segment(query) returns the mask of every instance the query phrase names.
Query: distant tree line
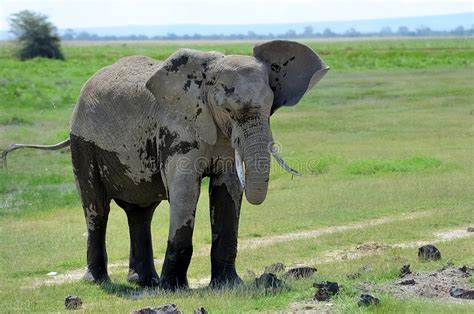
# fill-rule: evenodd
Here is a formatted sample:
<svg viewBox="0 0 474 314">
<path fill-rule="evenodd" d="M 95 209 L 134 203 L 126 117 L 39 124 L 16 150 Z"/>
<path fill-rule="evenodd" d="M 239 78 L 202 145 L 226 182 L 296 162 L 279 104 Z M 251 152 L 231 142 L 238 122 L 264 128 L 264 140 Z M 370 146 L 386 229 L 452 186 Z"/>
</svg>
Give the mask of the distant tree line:
<svg viewBox="0 0 474 314">
<path fill-rule="evenodd" d="M 414 37 L 421 36 L 474 36 L 474 24 L 471 28 L 467 29 L 462 26 L 459 26 L 452 30 L 448 31 L 436 31 L 424 26 L 411 30 L 405 26 L 400 26 L 397 30 L 393 30 L 389 27 L 384 27 L 378 32 L 359 32 L 355 28 L 351 28 L 342 33 L 337 33 L 328 28 L 325 29 L 321 32 L 315 32 L 312 26 L 306 26 L 300 34 L 291 29 L 282 34 L 260 34 L 250 31 L 245 34 L 234 34 L 226 35 L 222 34 L 202 35 L 196 33 L 192 35 L 178 35 L 174 33 L 169 33 L 166 35 L 149 36 L 145 35 L 136 35 L 118 36 L 110 35 L 102 36 L 86 32 L 76 32 L 70 28 L 62 34 L 61 39 L 66 40 L 76 40 L 93 41 L 98 40 L 103 41 L 126 40 L 234 40 L 257 39 L 267 39 L 284 38 L 288 39 L 317 38 L 350 37 L 383 37 L 410 36 Z"/>
</svg>

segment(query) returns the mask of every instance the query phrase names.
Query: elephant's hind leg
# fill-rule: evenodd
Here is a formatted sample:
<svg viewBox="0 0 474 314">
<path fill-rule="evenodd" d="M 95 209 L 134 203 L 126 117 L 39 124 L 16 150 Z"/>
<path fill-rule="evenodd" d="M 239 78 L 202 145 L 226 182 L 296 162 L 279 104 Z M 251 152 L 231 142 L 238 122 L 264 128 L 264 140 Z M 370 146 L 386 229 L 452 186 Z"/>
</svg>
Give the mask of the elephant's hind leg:
<svg viewBox="0 0 474 314">
<path fill-rule="evenodd" d="M 146 207 L 142 207 L 138 205 L 132 204 L 119 200 L 114 201 L 122 208 L 123 208 L 127 215 L 130 234 L 130 246 L 129 271 L 128 280 L 144 286 L 154 286 L 158 285 L 158 276 L 154 265 L 153 254 L 151 230 L 151 223 L 154 211 L 158 204 L 158 202 Z"/>
<path fill-rule="evenodd" d="M 71 135 L 71 150 L 74 173 L 78 189 L 80 194 L 87 226 L 88 230 L 87 247 L 87 263 L 88 269 L 84 277 L 85 280 L 96 282 L 101 282 L 109 280 L 107 269 L 107 256 L 105 240 L 108 216 L 110 209 L 110 200 L 107 196 L 106 191 L 101 180 L 99 167 L 95 157 L 95 145 L 85 141 L 80 138 Z"/>
</svg>

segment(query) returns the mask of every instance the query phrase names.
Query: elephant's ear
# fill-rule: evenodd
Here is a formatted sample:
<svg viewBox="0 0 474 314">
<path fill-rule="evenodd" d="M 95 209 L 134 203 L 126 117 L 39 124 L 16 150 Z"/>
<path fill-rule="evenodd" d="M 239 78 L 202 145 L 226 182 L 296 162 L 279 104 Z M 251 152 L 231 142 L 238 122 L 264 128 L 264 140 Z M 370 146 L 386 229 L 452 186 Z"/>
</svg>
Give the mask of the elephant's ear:
<svg viewBox="0 0 474 314">
<path fill-rule="evenodd" d="M 302 98 L 304 94 L 314 86 L 327 72 L 329 68 L 313 50 L 302 44 L 290 41 L 275 40 L 270 42 L 256 45 L 253 50 L 254 57 L 267 64 L 269 71 L 269 80 L 270 86 L 274 93 L 274 99 L 272 109 L 272 113 L 282 106 L 293 106 Z"/>
<path fill-rule="evenodd" d="M 205 88 L 208 69 L 213 61 L 224 56 L 222 54 L 211 52 L 203 52 L 187 49 L 180 49 L 161 64 L 157 71 L 150 77 L 146 84 L 147 89 L 154 95 L 159 105 L 159 110 L 165 113 L 170 121 L 174 121 L 183 125 L 191 134 L 194 133 L 198 138 L 211 145 L 215 144 L 217 137 L 217 131 L 213 117 L 207 103 Z"/>
</svg>

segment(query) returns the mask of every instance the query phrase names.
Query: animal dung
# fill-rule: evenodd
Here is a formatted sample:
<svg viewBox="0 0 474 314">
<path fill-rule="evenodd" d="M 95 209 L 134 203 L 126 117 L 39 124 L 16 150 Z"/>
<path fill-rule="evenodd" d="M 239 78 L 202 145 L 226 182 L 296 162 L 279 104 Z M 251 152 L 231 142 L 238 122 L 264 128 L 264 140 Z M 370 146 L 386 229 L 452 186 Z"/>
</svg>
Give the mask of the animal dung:
<svg viewBox="0 0 474 314">
<path fill-rule="evenodd" d="M 141 309 L 134 311 L 131 312 L 131 314 L 179 314 L 181 313 L 178 308 L 176 304 L 167 304 L 157 307 L 149 307 Z"/>
<path fill-rule="evenodd" d="M 441 259 L 441 255 L 440 251 L 433 245 L 430 244 L 419 247 L 418 254 L 419 259 L 427 261 L 429 260 L 436 261 L 434 260 L 439 260 Z"/>
<path fill-rule="evenodd" d="M 310 267 L 297 267 L 291 269 L 285 273 L 285 276 L 290 277 L 292 277 L 296 279 L 308 278 L 312 276 L 317 270 L 316 268 Z"/>
<path fill-rule="evenodd" d="M 359 307 L 364 306 L 378 305 L 380 304 L 380 300 L 379 299 L 368 294 L 362 294 L 359 299 L 358 304 Z"/>
<path fill-rule="evenodd" d="M 194 310 L 194 314 L 208 314 L 208 312 L 204 307 L 200 307 Z"/>
<path fill-rule="evenodd" d="M 450 295 L 455 298 L 467 299 L 474 300 L 474 289 L 466 289 L 455 287 L 454 287 L 449 290 Z"/>
<path fill-rule="evenodd" d="M 64 302 L 65 308 L 65 309 L 69 310 L 73 310 L 80 309 L 82 306 L 82 300 L 78 297 L 74 295 L 70 295 L 66 297 Z"/>
<path fill-rule="evenodd" d="M 399 272 L 399 277 L 402 278 L 406 276 L 407 275 L 412 273 L 410 269 L 410 265 L 408 264 L 402 266 Z"/>
<path fill-rule="evenodd" d="M 331 297 L 339 292 L 340 288 L 340 287 L 337 282 L 323 281 L 324 282 L 314 283 L 313 286 L 317 289 L 313 299 L 320 301 L 328 301 Z"/>
<path fill-rule="evenodd" d="M 259 277 L 255 279 L 255 285 L 257 288 L 270 289 L 274 289 L 281 288 L 282 284 L 281 280 L 277 278 L 277 276 L 271 273 L 264 273 Z"/>
<path fill-rule="evenodd" d="M 403 280 L 398 284 L 403 285 L 415 285 L 416 283 L 417 282 L 413 279 L 406 279 L 408 280 Z"/>
</svg>

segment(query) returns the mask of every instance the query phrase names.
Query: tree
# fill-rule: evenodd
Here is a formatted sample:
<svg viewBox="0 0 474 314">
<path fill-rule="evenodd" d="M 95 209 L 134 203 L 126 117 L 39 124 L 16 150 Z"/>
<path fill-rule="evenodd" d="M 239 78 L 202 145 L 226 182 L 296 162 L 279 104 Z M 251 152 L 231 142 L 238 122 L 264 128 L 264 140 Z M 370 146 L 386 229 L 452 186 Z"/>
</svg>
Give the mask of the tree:
<svg viewBox="0 0 474 314">
<path fill-rule="evenodd" d="M 401 35 L 406 36 L 411 34 L 409 28 L 405 26 L 400 26 L 398 29 L 398 34 Z"/>
<path fill-rule="evenodd" d="M 335 34 L 330 28 L 325 28 L 323 32 L 323 36 L 326 37 L 332 37 L 336 36 L 336 32 Z"/>
<path fill-rule="evenodd" d="M 387 27 L 383 27 L 380 32 L 380 35 L 385 36 L 392 35 L 393 33 L 390 27 L 386 26 Z"/>
<path fill-rule="evenodd" d="M 48 17 L 42 14 L 26 10 L 24 10 L 11 15 L 9 21 L 11 29 L 10 31 L 16 36 L 21 48 L 17 53 L 17 56 L 22 60 L 38 57 L 43 57 L 63 60 L 64 58 L 60 48 L 60 39 L 56 32 L 56 28 L 52 23 L 48 21 Z"/>
<path fill-rule="evenodd" d="M 305 28 L 304 26 L 303 37 L 306 38 L 311 38 L 313 35 L 314 30 L 312 26 L 306 26 Z"/>
</svg>

